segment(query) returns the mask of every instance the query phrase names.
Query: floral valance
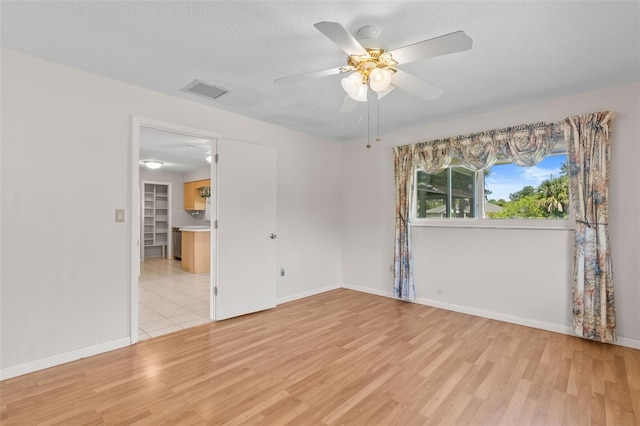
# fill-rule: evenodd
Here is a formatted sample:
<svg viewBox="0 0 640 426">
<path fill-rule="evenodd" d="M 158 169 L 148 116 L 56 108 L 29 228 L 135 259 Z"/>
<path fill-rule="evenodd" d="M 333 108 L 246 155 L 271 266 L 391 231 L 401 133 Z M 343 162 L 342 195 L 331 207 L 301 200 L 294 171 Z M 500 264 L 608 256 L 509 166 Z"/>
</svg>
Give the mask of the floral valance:
<svg viewBox="0 0 640 426">
<path fill-rule="evenodd" d="M 490 167 L 498 161 L 504 159 L 521 166 L 531 166 L 539 162 L 552 152 L 558 140 L 563 140 L 563 125 L 540 122 L 501 129 L 458 136 L 414 144 L 415 156 L 415 165 L 426 172 L 435 173 L 448 167 L 454 158 L 460 159 L 463 165 L 478 170 Z"/>
</svg>

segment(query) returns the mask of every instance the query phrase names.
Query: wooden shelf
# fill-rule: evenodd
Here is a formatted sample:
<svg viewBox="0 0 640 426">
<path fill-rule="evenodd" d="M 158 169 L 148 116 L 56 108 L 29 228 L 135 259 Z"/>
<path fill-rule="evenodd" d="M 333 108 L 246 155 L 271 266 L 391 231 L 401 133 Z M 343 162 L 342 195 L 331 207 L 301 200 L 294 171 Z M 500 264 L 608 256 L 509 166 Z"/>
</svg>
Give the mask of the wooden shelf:
<svg viewBox="0 0 640 426">
<path fill-rule="evenodd" d="M 144 247 L 160 247 L 163 258 L 166 251 L 168 243 L 169 219 L 168 213 L 169 209 L 169 184 L 150 183 L 144 182 Z"/>
</svg>

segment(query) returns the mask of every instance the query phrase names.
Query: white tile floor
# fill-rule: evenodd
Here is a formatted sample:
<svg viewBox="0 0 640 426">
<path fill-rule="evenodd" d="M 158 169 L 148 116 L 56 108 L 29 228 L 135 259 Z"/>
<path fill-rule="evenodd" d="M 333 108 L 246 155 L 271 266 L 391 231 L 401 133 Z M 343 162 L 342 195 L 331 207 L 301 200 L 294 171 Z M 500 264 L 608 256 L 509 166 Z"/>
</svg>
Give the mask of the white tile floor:
<svg viewBox="0 0 640 426">
<path fill-rule="evenodd" d="M 182 270 L 180 261 L 160 258 L 149 258 L 141 262 L 141 275 L 139 281 L 139 341 L 209 322 L 209 273 L 193 274 Z"/>
</svg>

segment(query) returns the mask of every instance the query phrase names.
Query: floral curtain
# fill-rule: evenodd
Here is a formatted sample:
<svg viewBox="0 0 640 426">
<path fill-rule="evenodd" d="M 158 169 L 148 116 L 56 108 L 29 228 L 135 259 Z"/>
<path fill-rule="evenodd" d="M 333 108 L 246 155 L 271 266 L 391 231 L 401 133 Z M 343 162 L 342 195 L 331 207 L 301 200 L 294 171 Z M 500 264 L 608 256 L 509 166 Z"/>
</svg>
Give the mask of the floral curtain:
<svg viewBox="0 0 640 426">
<path fill-rule="evenodd" d="M 566 118 L 565 139 L 567 143 L 569 170 L 569 190 L 571 205 L 576 223 L 574 250 L 574 267 L 572 281 L 573 311 L 573 323 L 576 334 L 588 338 L 605 342 L 613 342 L 616 338 L 616 326 L 611 257 L 608 230 L 608 195 L 610 136 L 613 114 L 608 111 Z"/>
<path fill-rule="evenodd" d="M 394 298 L 410 301 L 415 299 L 415 291 L 413 273 L 413 263 L 411 253 L 410 213 L 412 188 L 414 175 L 414 145 L 406 145 L 394 148 L 394 166 L 396 195 L 395 200 L 396 207 L 394 265 L 395 270 L 394 279 Z"/>
</svg>

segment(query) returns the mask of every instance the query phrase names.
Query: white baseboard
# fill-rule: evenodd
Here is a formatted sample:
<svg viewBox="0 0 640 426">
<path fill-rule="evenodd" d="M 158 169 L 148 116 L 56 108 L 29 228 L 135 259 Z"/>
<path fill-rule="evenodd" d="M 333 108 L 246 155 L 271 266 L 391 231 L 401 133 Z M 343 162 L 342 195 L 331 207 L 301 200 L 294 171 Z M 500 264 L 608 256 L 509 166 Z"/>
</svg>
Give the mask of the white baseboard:
<svg viewBox="0 0 640 426">
<path fill-rule="evenodd" d="M 457 312 L 476 316 L 525 326 L 564 334 L 573 335 L 573 330 L 570 326 L 557 324 L 506 314 L 489 311 L 476 308 L 453 304 L 429 299 L 417 298 L 414 302 L 424 305 Z"/>
<path fill-rule="evenodd" d="M 113 350 L 128 346 L 132 343 L 130 337 L 126 337 L 113 341 L 107 342 L 92 346 L 36 360 L 21 364 L 0 369 L 0 380 L 4 380 L 59 365 L 96 355 Z"/>
<path fill-rule="evenodd" d="M 342 287 L 339 283 L 334 285 L 328 286 L 297 294 L 277 299 L 276 303 L 279 304 L 285 303 L 315 295 L 329 291 L 341 288 Z"/>
<path fill-rule="evenodd" d="M 617 336 L 617 340 L 615 344 L 620 345 L 618 346 L 623 346 L 636 349 L 640 349 L 640 339 L 636 339 L 624 337 Z"/>
<path fill-rule="evenodd" d="M 343 283 L 342 288 L 353 290 L 357 291 L 376 295 L 390 298 L 394 298 L 393 296 L 393 292 L 389 291 L 382 291 L 354 285 Z"/>
<path fill-rule="evenodd" d="M 459 305 L 447 303 L 429 299 L 419 298 L 412 302 L 415 303 L 447 310 L 476 316 L 530 327 L 558 333 L 577 337 L 574 332 L 572 326 L 551 323 L 505 314 Z M 394 298 L 392 291 L 382 291 L 343 283 L 342 287 L 348 289 L 390 298 Z M 618 336 L 615 345 L 627 347 L 636 349 L 640 349 L 640 340 L 636 339 Z"/>
</svg>

